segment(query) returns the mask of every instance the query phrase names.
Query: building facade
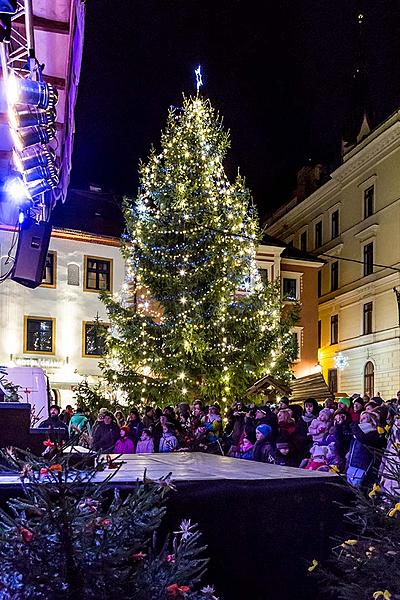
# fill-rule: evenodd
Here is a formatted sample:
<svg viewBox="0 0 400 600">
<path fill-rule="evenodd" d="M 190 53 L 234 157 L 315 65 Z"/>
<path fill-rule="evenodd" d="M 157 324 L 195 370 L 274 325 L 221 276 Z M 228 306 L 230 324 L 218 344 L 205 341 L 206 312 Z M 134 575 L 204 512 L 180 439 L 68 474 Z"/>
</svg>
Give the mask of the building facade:
<svg viewBox="0 0 400 600">
<path fill-rule="evenodd" d="M 118 293 L 124 283 L 125 267 L 119 248 L 120 244 L 118 235 L 103 235 L 96 232 L 99 228 L 95 220 L 104 219 L 110 210 L 105 210 L 105 199 L 85 192 L 86 206 L 76 213 L 76 203 L 82 202 L 84 196 L 72 195 L 69 206 L 57 209 L 54 222 L 75 225 L 80 221 L 86 231 L 58 226 L 53 227 L 42 285 L 33 290 L 6 279 L 0 286 L 0 366 L 41 366 L 47 374 L 56 399 L 64 405 L 72 402 L 73 388 L 84 376 L 93 384 L 100 373 L 98 363 L 102 350 L 102 338 L 98 335 L 99 327 L 107 326 L 107 312 L 99 297 L 100 290 Z M 10 267 L 8 252 L 12 245 L 14 233 L 11 227 L 0 226 L 1 275 L 7 273 Z M 74 223 L 65 217 L 65 212 L 79 214 Z M 90 204 L 91 200 L 96 208 L 91 211 Z"/>
<path fill-rule="evenodd" d="M 286 304 L 298 303 L 301 309 L 299 322 L 293 329 L 292 333 L 296 338 L 298 350 L 298 356 L 292 368 L 295 377 L 299 378 L 319 372 L 317 343 L 318 329 L 317 325 L 318 317 L 318 299 L 317 294 L 318 274 L 322 266 L 323 262 L 266 234 L 257 250 L 256 259 L 257 265 L 264 279 L 272 282 L 278 280 L 280 283 L 282 296 Z"/>
<path fill-rule="evenodd" d="M 400 289 L 400 110 L 366 136 L 343 156 L 343 162 L 331 175 L 329 180 L 304 199 L 294 198 L 274 213 L 267 223 L 267 233 L 327 261 L 318 277 L 319 313 L 317 326 L 319 362 L 328 385 L 336 392 L 380 394 L 386 399 L 392 397 L 400 387 L 400 359 L 399 296 L 394 292 Z"/>
</svg>

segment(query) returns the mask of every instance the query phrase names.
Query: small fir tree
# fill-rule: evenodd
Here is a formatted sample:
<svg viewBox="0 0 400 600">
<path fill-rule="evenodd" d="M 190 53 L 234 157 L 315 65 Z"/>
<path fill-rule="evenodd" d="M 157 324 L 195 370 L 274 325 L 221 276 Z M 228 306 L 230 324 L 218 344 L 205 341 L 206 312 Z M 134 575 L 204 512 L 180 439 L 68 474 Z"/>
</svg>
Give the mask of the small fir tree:
<svg viewBox="0 0 400 600">
<path fill-rule="evenodd" d="M 71 459 L 75 456 L 57 450 L 49 453 L 50 458 L 42 457 L 38 458 L 27 452 L 16 450 L 9 450 L 1 455 L 21 477 L 23 496 L 9 500 L 7 511 L 0 509 L 0 597 L 5 600 L 23 600 L 30 597 L 39 600 L 129 600 L 165 600 L 172 597 L 202 600 L 214 598 L 213 588 L 209 586 L 199 591 L 194 590 L 204 572 L 207 560 L 201 557 L 204 547 L 199 546 L 199 531 L 188 521 L 182 521 L 180 529 L 161 546 L 157 543 L 156 533 L 165 512 L 164 500 L 169 490 L 174 489 L 169 476 L 153 482 L 146 477 L 123 500 L 117 489 L 110 491 L 115 468 L 102 483 L 94 483 L 94 477 L 107 466 L 96 456 L 95 466 L 89 466 L 87 459 L 72 467 Z M 114 462 L 109 467 L 118 467 Z"/>
<path fill-rule="evenodd" d="M 223 162 L 229 146 L 229 137 L 208 101 L 198 96 L 184 100 L 182 109 L 170 109 L 166 129 L 161 138 L 161 152 L 151 151 L 148 163 L 140 165 L 140 188 L 135 203 L 125 202 L 126 235 L 123 245 L 131 286 L 122 299 L 103 295 L 112 325 L 107 344 L 110 358 L 102 363 L 103 372 L 108 381 L 119 386 L 131 401 L 142 404 L 152 399 L 164 405 L 197 397 L 209 402 L 227 402 L 244 395 L 246 389 L 260 376 L 269 373 L 282 380 L 290 379 L 290 366 L 296 352 L 290 330 L 298 315 L 288 310 L 283 318 L 279 283 L 262 283 L 255 259 L 259 233 L 256 211 L 242 176 L 230 183 L 224 171 Z"/>
</svg>

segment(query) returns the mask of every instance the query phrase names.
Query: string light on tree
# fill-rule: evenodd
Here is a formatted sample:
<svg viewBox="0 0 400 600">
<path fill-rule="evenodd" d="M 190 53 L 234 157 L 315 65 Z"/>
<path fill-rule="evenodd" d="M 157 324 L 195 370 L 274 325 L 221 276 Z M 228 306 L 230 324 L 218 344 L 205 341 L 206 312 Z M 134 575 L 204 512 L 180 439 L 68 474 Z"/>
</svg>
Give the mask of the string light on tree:
<svg viewBox="0 0 400 600">
<path fill-rule="evenodd" d="M 223 164 L 229 145 L 229 137 L 208 101 L 198 94 L 203 82 L 200 66 L 196 70 L 197 96 L 184 99 L 182 109 L 170 109 L 166 128 L 161 137 L 161 151 L 152 150 L 147 162 L 140 165 L 140 187 L 137 200 L 133 203 L 126 201 L 124 210 L 127 231 L 122 250 L 129 266 L 132 284 L 127 291 L 139 300 L 122 306 L 118 298 L 103 296 L 113 327 L 107 339 L 108 348 L 118 360 L 120 367 L 116 374 L 107 360 L 102 363 L 103 372 L 107 379 L 116 383 L 132 402 L 144 402 L 149 398 L 158 403 L 169 404 L 196 397 L 208 402 L 226 403 L 243 396 L 247 387 L 268 371 L 280 379 L 290 379 L 290 361 L 296 357 L 289 329 L 296 323 L 293 315 L 281 316 L 280 286 L 273 283 L 264 284 L 259 276 L 255 259 L 259 231 L 256 211 L 243 179 L 239 174 L 233 182 L 228 181 Z M 243 291 L 243 281 L 250 281 L 248 289 Z M 111 335 L 117 329 L 118 337 Z"/>
</svg>

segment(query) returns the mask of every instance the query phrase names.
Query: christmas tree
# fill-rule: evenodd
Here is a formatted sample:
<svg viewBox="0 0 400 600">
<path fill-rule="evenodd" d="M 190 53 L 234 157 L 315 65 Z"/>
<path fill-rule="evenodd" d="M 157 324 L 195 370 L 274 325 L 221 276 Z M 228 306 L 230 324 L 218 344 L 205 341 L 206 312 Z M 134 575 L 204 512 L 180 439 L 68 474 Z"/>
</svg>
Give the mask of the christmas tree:
<svg viewBox="0 0 400 600">
<path fill-rule="evenodd" d="M 184 98 L 182 109 L 170 109 L 166 128 L 161 138 L 161 152 L 152 149 L 147 163 L 140 165 L 140 188 L 135 202 L 124 202 L 127 231 L 122 249 L 128 265 L 128 283 L 122 298 L 103 296 L 112 325 L 107 341 L 109 357 L 102 365 L 105 378 L 120 387 L 129 400 L 142 405 L 149 401 L 168 404 L 195 398 L 225 404 L 244 395 L 247 388 L 259 377 L 269 373 L 282 380 L 290 378 L 290 365 L 296 354 L 290 329 L 297 317 L 292 313 L 282 314 L 280 285 L 275 282 L 263 283 L 254 258 L 260 235 L 256 211 L 242 176 L 230 183 L 224 171 L 223 162 L 229 146 L 229 137 L 210 103 L 198 95 L 192 98 Z"/>
<path fill-rule="evenodd" d="M 174 488 L 169 475 L 155 482 L 145 476 L 143 482 L 137 482 L 136 488 L 122 498 L 116 488 L 112 493 L 112 478 L 118 468 L 116 462 L 103 463 L 97 455 L 93 464 L 93 455 L 76 463 L 76 455 L 63 453 L 49 442 L 49 457 L 36 457 L 29 453 L 13 449 L 2 454 L 2 460 L 6 460 L 14 471 L 19 472 L 22 486 L 21 497 L 8 500 L 8 510 L 0 510 L 0 597 L 4 600 L 23 600 L 29 598 L 40 600 L 165 600 L 169 598 L 184 598 L 188 600 L 211 600 L 215 598 L 212 586 L 206 586 L 196 592 L 196 586 L 204 572 L 207 561 L 201 555 L 204 549 L 199 544 L 199 533 L 189 520 L 184 520 L 171 539 L 162 544 L 158 543 L 156 533 L 165 512 L 164 501 L 167 493 Z M 109 474 L 102 483 L 95 482 L 96 474 L 104 468 L 109 468 Z"/>
</svg>

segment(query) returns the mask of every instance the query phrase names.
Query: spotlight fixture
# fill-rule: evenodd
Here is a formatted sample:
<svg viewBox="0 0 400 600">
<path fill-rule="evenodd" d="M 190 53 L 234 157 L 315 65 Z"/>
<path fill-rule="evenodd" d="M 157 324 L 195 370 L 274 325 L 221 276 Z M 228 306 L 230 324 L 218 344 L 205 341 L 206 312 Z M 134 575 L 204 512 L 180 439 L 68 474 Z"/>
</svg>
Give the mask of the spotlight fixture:
<svg viewBox="0 0 400 600">
<path fill-rule="evenodd" d="M 37 126 L 24 128 L 16 130 L 11 129 L 11 133 L 16 149 L 21 152 L 26 148 L 38 144 L 46 144 L 55 137 L 55 127 L 47 125 L 45 126 Z"/>
<path fill-rule="evenodd" d="M 15 75 L 11 74 L 8 80 L 7 87 L 7 93 L 9 104 L 13 106 L 16 105 L 29 105 L 44 109 L 54 109 L 58 100 L 58 93 L 55 87 L 43 81 L 36 81 L 31 79 L 17 78 Z"/>
<path fill-rule="evenodd" d="M 30 200 L 27 189 L 24 183 L 20 177 L 11 177 L 6 181 L 5 186 L 5 190 L 7 194 L 13 203 L 20 205 L 28 203 Z"/>
<path fill-rule="evenodd" d="M 56 162 L 56 154 L 52 147 L 38 146 L 27 147 L 23 152 L 19 152 L 14 149 L 13 154 L 13 160 L 16 170 L 22 173 L 35 168 L 35 167 L 42 166 L 47 167 L 54 166 Z"/>
</svg>

